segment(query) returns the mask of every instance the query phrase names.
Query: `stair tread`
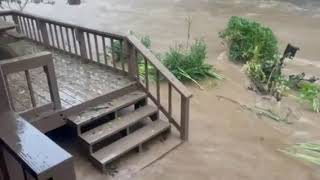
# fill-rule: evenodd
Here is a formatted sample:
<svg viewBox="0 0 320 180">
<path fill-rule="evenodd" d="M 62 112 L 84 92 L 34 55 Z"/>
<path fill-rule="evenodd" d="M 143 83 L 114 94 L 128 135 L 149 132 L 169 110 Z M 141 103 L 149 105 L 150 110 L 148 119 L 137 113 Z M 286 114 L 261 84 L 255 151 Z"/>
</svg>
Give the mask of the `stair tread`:
<svg viewBox="0 0 320 180">
<path fill-rule="evenodd" d="M 68 118 L 68 120 L 78 126 L 80 126 L 88 123 L 96 119 L 113 112 L 130 105 L 142 99 L 147 97 L 147 94 L 141 91 L 137 90 L 119 97 L 111 100 L 105 103 L 102 103 L 96 106 L 90 107 L 89 107 L 84 111 L 81 113 L 77 115 L 71 116 Z"/>
<path fill-rule="evenodd" d="M 94 144 L 126 128 L 153 114 L 157 112 L 157 108 L 153 106 L 148 105 L 143 107 L 142 107 L 126 115 L 122 116 L 119 117 L 109 122 L 90 130 L 86 132 L 81 135 L 81 139 L 88 144 Z"/>
<path fill-rule="evenodd" d="M 113 160 L 123 154 L 131 150 L 136 147 L 140 144 L 143 143 L 170 128 L 170 124 L 167 122 L 161 120 L 157 120 L 147 125 L 127 136 L 115 142 L 110 145 L 103 148 L 96 152 L 91 155 L 96 161 L 103 165 Z"/>
</svg>

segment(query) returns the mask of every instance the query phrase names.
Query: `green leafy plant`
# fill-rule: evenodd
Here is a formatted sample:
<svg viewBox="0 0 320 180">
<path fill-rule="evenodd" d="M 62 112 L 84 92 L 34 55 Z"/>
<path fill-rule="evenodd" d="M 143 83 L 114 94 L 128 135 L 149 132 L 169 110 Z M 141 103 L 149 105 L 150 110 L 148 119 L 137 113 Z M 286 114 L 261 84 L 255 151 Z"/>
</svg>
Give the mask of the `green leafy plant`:
<svg viewBox="0 0 320 180">
<path fill-rule="evenodd" d="M 314 111 L 319 112 L 320 112 L 320 87 L 318 85 L 309 83 L 304 83 L 300 89 L 299 91 L 300 95 L 300 99 L 305 102 L 306 102 L 311 105 Z"/>
<path fill-rule="evenodd" d="M 224 39 L 229 43 L 230 47 L 229 55 L 232 60 L 240 62 L 246 62 L 251 60 L 255 55 L 260 60 L 267 61 L 266 63 L 272 66 L 274 62 L 278 61 L 279 57 L 278 42 L 275 36 L 270 28 L 265 27 L 258 23 L 253 21 L 248 20 L 244 18 L 233 16 L 229 21 L 227 28 L 222 32 L 220 33 L 220 37 Z"/>
<path fill-rule="evenodd" d="M 265 93 L 274 93 L 278 95 L 286 89 L 283 82 L 284 78 L 279 70 L 281 68 L 280 57 L 278 46 L 278 42 L 275 36 L 270 28 L 262 26 L 262 25 L 256 22 L 248 20 L 244 18 L 233 16 L 230 20 L 227 27 L 224 31 L 220 33 L 220 37 L 228 43 L 229 47 L 229 55 L 230 59 L 236 62 L 243 63 L 247 63 L 247 69 L 248 75 L 259 91 Z"/>
<path fill-rule="evenodd" d="M 214 68 L 210 65 L 205 62 L 207 55 L 207 46 L 203 40 L 196 40 L 189 48 L 185 48 L 181 45 L 173 48 L 170 48 L 169 52 L 165 53 L 165 54 L 162 60 L 164 64 L 179 80 L 184 81 L 191 81 L 200 86 L 198 82 L 199 81 L 209 77 L 218 79 L 222 79 L 222 76 L 215 72 Z"/>
</svg>

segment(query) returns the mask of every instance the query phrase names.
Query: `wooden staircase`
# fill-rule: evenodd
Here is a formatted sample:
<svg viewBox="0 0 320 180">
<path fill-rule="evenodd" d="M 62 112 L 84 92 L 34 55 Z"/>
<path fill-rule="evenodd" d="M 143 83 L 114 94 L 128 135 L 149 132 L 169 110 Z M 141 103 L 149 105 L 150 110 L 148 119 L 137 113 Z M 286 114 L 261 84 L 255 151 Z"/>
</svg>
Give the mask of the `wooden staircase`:
<svg viewBox="0 0 320 180">
<path fill-rule="evenodd" d="M 147 104 L 147 94 L 144 92 L 137 89 L 131 92 L 118 90 L 118 95 L 103 103 L 92 106 L 87 108 L 77 115 L 68 117 L 69 124 L 76 128 L 77 136 L 82 145 L 86 148 L 92 162 L 103 171 L 106 172 L 106 165 L 117 158 L 130 151 L 136 149 L 141 153 L 143 144 L 154 137 L 167 134 L 170 130 L 170 124 L 167 122 L 159 119 L 159 108 Z"/>
</svg>

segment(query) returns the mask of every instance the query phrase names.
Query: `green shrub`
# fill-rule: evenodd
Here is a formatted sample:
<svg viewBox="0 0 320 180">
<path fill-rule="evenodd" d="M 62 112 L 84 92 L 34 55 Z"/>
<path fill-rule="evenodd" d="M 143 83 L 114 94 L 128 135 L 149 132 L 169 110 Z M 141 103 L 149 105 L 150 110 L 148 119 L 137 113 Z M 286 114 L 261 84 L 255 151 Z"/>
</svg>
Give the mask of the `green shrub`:
<svg viewBox="0 0 320 180">
<path fill-rule="evenodd" d="M 307 103 L 311 105 L 314 111 L 319 112 L 320 112 L 320 89 L 319 85 L 310 83 L 304 83 L 300 89 L 299 91 L 300 95 L 300 99 Z"/>
<path fill-rule="evenodd" d="M 227 40 L 230 46 L 229 54 L 231 59 L 235 61 L 242 62 L 246 62 L 251 60 L 255 55 L 259 59 L 266 61 L 271 61 L 267 64 L 273 64 L 273 62 L 278 61 L 279 57 L 278 42 L 271 29 L 263 26 L 256 22 L 252 21 L 239 17 L 233 16 L 230 20 L 226 29 L 220 35 L 223 39 Z"/>
<path fill-rule="evenodd" d="M 164 64 L 179 80 L 184 81 L 191 81 L 199 85 L 197 81 L 210 77 L 214 78 L 221 79 L 222 77 L 216 73 L 211 65 L 205 63 L 207 56 L 207 46 L 203 40 L 197 40 L 191 45 L 190 49 L 186 49 L 181 46 L 177 46 L 173 48 L 170 48 L 169 52 L 165 53 L 165 54 L 162 60 Z"/>
<path fill-rule="evenodd" d="M 220 33 L 220 37 L 224 39 L 229 45 L 229 56 L 231 60 L 242 63 L 247 63 L 247 69 L 248 75 L 253 82 L 256 86 L 259 91 L 264 92 L 271 92 L 275 90 L 271 88 L 279 89 L 276 85 L 281 83 L 276 82 L 280 79 L 283 79 L 281 73 L 278 69 L 280 62 L 280 56 L 278 46 L 278 42 L 275 36 L 270 28 L 265 27 L 260 24 L 256 22 L 252 21 L 239 17 L 233 16 L 230 20 L 227 27 L 224 31 Z"/>
</svg>

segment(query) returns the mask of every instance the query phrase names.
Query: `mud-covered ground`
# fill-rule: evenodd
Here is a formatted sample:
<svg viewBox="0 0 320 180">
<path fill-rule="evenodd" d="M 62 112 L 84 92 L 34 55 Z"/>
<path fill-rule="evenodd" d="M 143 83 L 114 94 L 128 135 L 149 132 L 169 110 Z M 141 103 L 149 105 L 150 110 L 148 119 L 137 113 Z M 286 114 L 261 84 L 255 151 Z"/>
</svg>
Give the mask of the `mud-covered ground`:
<svg viewBox="0 0 320 180">
<path fill-rule="evenodd" d="M 320 75 L 319 67 L 320 59 L 320 22 L 320 6 L 318 1 L 283 0 L 279 1 L 245 0 L 114 0 L 106 1 L 96 0 L 88 0 L 80 6 L 68 7 L 64 3 L 58 1 L 54 6 L 32 5 L 26 10 L 54 18 L 108 31 L 115 31 L 126 32 L 130 30 L 151 36 L 153 44 L 152 49 L 157 52 L 163 52 L 176 43 L 185 42 L 187 36 L 186 19 L 189 15 L 192 20 L 191 34 L 193 38 L 204 38 L 208 46 L 208 62 L 214 65 L 226 79 L 217 83 L 211 81 L 203 82 L 204 90 L 200 90 L 196 87 L 188 85 L 194 95 L 191 106 L 190 141 L 184 144 L 157 162 L 136 175 L 135 179 L 156 180 L 203 179 L 222 180 L 305 180 L 320 179 L 318 167 L 289 158 L 277 150 L 293 143 L 304 141 L 311 141 L 319 139 L 320 132 L 319 115 L 311 112 L 306 106 L 302 106 L 295 98 L 285 98 L 282 103 L 277 103 L 257 95 L 247 89 L 248 83 L 247 79 L 242 68 L 228 61 L 226 54 L 226 50 L 218 36 L 218 32 L 225 27 L 229 17 L 233 15 L 243 16 L 257 20 L 272 28 L 280 41 L 282 51 L 289 42 L 301 47 L 298 58 L 287 66 L 287 73 L 305 72 L 309 75 Z M 253 113 L 243 109 L 236 104 L 224 99 L 218 99 L 217 96 L 224 96 L 250 106 L 264 106 L 285 112 L 291 109 L 290 120 L 293 124 L 278 123 L 266 118 L 259 118 Z"/>
</svg>

